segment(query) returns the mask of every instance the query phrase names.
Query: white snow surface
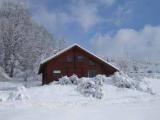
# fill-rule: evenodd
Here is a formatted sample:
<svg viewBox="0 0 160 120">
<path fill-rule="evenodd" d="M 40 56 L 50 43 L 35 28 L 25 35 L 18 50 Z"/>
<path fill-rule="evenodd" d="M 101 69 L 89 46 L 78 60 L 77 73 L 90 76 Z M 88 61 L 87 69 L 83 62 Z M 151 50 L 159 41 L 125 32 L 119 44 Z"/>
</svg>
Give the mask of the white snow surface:
<svg viewBox="0 0 160 120">
<path fill-rule="evenodd" d="M 77 86 L 73 84 L 62 85 L 56 83 L 52 83 L 49 85 L 26 88 L 20 84 L 19 85 L 12 83 L 4 82 L 0 82 L 0 98 L 7 98 L 0 102 L 0 120 L 45 120 L 54 120 L 52 119 L 59 120 L 86 120 L 84 119 L 93 120 L 152 120 L 160 120 L 160 113 L 159 115 L 160 108 L 160 95 L 159 97 L 160 89 L 160 79 L 143 78 L 150 84 L 151 88 L 155 90 L 155 94 L 151 94 L 147 92 L 138 90 L 137 89 L 117 87 L 109 81 L 105 82 L 102 87 L 103 93 L 103 99 L 97 99 L 91 96 L 87 97 L 77 91 Z"/>
</svg>

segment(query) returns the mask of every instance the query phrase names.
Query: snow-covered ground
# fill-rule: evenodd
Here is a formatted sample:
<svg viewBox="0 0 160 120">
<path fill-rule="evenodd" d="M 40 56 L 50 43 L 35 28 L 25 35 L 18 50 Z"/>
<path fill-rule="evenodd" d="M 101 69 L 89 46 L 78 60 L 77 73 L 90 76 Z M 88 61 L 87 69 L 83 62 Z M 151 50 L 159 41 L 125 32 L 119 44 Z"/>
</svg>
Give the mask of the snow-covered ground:
<svg viewBox="0 0 160 120">
<path fill-rule="evenodd" d="M 150 86 L 154 89 L 155 93 L 154 95 L 146 92 L 139 91 L 135 89 L 121 88 L 115 86 L 111 84 L 104 84 L 102 87 L 104 95 L 102 99 L 98 99 L 91 97 L 85 97 L 77 91 L 76 85 L 69 84 L 69 85 L 52 84 L 50 85 L 41 86 L 26 88 L 20 84 L 18 85 L 14 83 L 4 82 L 0 82 L 0 97 L 1 101 L 0 104 L 0 120 L 45 120 L 54 120 L 52 119 L 59 120 L 82 120 L 86 119 L 97 120 L 101 119 L 102 120 L 160 120 L 160 113 L 159 115 L 160 108 L 160 79 L 153 79 L 145 78 L 145 80 L 149 82 Z"/>
</svg>

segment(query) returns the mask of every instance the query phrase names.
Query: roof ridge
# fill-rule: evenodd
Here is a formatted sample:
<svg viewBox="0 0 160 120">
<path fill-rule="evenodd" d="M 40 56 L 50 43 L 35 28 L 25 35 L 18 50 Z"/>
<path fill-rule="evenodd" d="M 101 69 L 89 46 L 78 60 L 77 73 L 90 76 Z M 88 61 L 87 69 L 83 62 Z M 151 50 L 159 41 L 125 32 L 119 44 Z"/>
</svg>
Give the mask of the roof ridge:
<svg viewBox="0 0 160 120">
<path fill-rule="evenodd" d="M 89 51 L 83 47 L 76 43 L 73 44 L 66 48 L 58 52 L 52 56 L 49 57 L 44 60 L 40 63 L 40 65 L 45 63 L 54 58 L 57 56 L 58 56 L 66 51 L 71 49 L 72 48 L 76 46 L 82 49 L 90 54 L 104 62 L 109 65 L 113 67 L 118 70 L 120 69 L 118 68 L 114 65 L 113 65 L 105 60 L 99 57 L 93 53 Z"/>
<path fill-rule="evenodd" d="M 77 44 L 73 44 L 69 46 L 62 50 L 51 56 L 47 58 L 42 61 L 41 60 L 41 64 L 43 64 L 56 56 L 57 56 L 62 53 L 74 47 L 75 46 L 80 46 Z"/>
</svg>

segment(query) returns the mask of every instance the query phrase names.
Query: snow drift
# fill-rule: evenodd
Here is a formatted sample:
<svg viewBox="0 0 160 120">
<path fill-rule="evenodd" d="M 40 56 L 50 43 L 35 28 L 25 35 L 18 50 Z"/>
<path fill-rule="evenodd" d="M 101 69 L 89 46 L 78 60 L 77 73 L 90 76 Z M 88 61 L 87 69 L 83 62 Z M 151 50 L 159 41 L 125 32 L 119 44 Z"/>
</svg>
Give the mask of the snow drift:
<svg viewBox="0 0 160 120">
<path fill-rule="evenodd" d="M 26 92 L 26 88 L 23 86 L 18 86 L 20 85 L 17 86 L 13 84 L 7 82 L 3 82 L 1 83 L 5 85 L 5 87 L 1 87 L 0 92 L 0 102 L 13 101 L 15 101 L 20 100 L 20 101 L 29 99 L 29 97 Z"/>
</svg>

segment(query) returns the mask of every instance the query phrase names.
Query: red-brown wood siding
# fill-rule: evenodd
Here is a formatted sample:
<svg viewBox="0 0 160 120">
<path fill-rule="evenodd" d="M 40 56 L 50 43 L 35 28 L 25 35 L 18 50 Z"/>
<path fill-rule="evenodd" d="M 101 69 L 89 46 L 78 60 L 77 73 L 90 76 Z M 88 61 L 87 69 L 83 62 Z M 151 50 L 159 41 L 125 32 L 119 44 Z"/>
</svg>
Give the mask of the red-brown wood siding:
<svg viewBox="0 0 160 120">
<path fill-rule="evenodd" d="M 116 69 L 108 65 L 107 65 L 98 59 L 97 59 L 91 55 L 82 50 L 77 48 L 78 47 L 74 47 L 74 48 L 67 51 L 63 53 L 57 57 L 46 62 L 43 66 L 42 75 L 43 73 L 42 80 L 42 84 L 47 84 L 53 81 L 58 80 L 58 78 L 54 77 L 53 72 L 55 70 L 61 70 L 61 77 L 67 75 L 67 76 L 71 76 L 71 75 L 75 74 L 79 77 L 87 77 L 88 75 L 88 71 L 91 70 L 96 70 L 96 74 L 101 74 L 110 75 L 117 71 Z M 67 62 L 66 58 L 68 57 L 66 56 L 73 56 L 74 60 L 73 62 Z M 76 60 L 77 56 L 83 56 L 83 61 L 79 62 Z M 90 66 L 89 61 L 93 61 L 96 64 Z"/>
</svg>

